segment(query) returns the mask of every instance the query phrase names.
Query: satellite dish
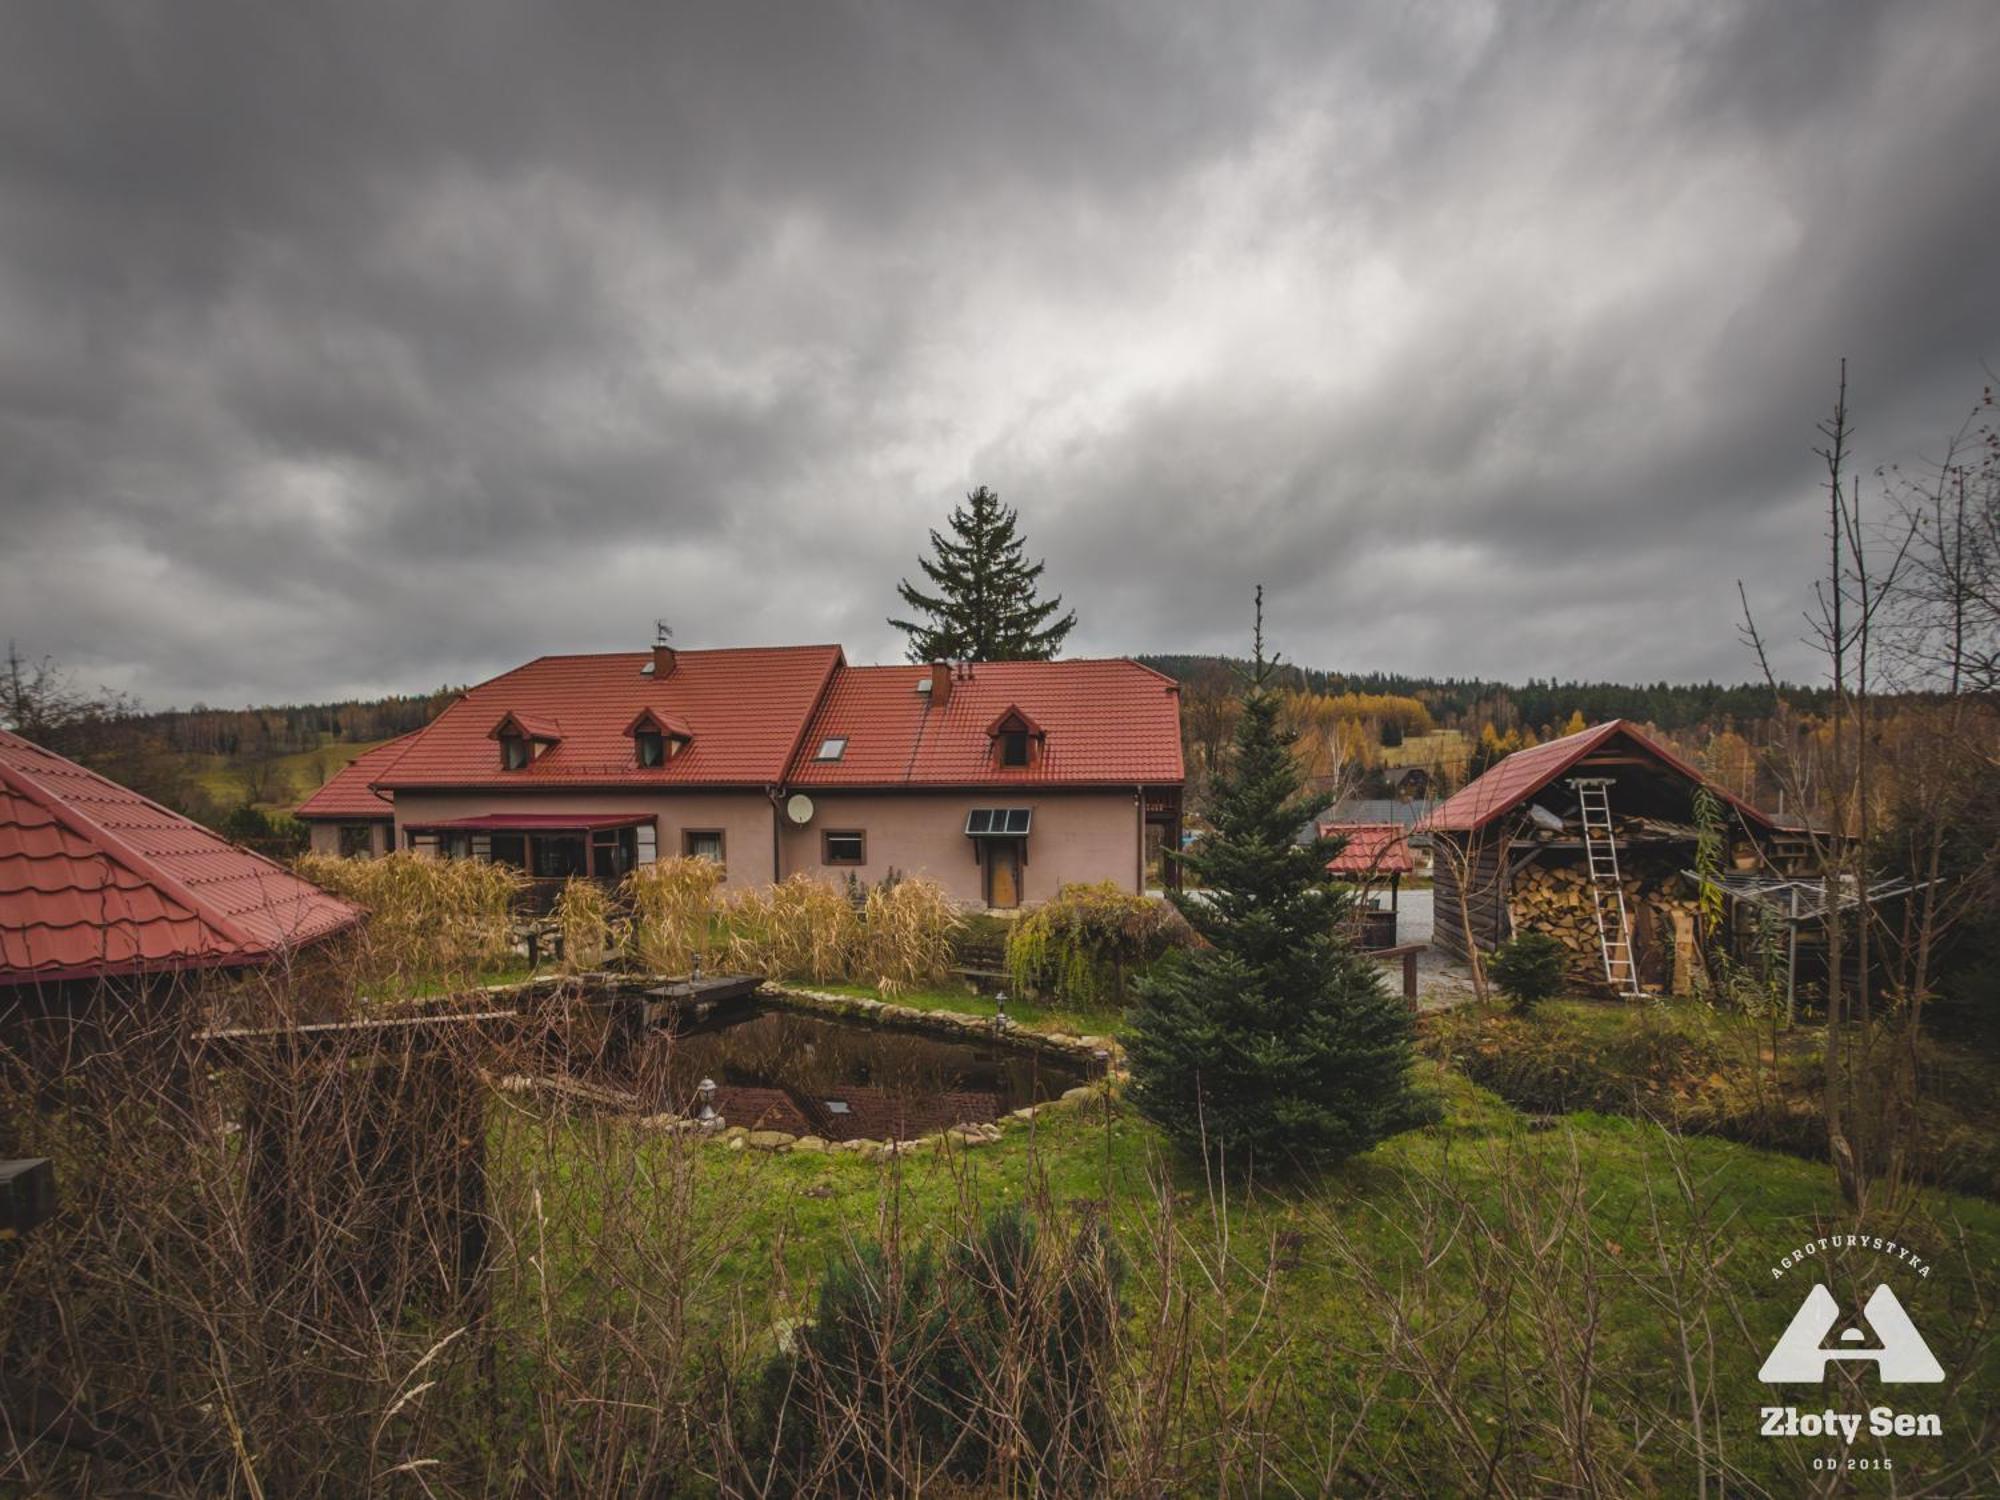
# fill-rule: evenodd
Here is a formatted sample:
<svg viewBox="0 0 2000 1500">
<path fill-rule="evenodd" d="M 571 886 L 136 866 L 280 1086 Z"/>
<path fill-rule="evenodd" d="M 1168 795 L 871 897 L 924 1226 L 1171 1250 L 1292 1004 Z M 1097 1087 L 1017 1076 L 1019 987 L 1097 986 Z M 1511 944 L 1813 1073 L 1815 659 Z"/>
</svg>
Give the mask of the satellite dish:
<svg viewBox="0 0 2000 1500">
<path fill-rule="evenodd" d="M 815 809 L 814 804 L 810 797 L 802 793 L 791 796 L 786 803 L 786 813 L 794 824 L 804 825 L 812 819 Z"/>
</svg>

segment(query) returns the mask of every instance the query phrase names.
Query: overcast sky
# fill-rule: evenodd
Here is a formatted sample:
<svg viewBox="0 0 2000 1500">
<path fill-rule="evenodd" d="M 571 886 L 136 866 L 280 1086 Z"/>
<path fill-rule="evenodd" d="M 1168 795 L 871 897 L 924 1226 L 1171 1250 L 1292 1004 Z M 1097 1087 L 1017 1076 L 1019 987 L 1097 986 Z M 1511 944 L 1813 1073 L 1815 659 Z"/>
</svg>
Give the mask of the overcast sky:
<svg viewBox="0 0 2000 1500">
<path fill-rule="evenodd" d="M 155 705 L 308 699 L 473 681 L 543 652 L 643 647 L 663 615 L 686 646 L 837 640 L 859 661 L 900 659 L 892 589 L 952 502 L 978 482 L 1000 491 L 1079 619 L 1074 654 L 1244 649 L 1253 584 L 1268 585 L 1272 636 L 1290 658 L 1325 667 L 1521 677 L 1748 678 L 1733 621 L 1739 576 L 1785 642 L 1817 556 L 1815 433 L 1847 354 L 1862 452 L 1872 464 L 1935 454 L 2000 360 L 1995 218 L 2000 211 L 2000 11 L 1992 4 L 1198 6 L 1038 3 L 61 4 L 0 11 L 0 633 Z"/>
</svg>

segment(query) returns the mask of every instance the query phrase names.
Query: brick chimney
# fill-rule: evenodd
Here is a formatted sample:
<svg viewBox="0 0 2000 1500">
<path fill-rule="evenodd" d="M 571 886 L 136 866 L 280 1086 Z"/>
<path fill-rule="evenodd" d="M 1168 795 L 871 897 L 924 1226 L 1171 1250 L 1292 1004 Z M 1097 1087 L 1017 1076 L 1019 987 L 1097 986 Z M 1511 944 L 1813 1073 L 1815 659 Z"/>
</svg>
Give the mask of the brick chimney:
<svg viewBox="0 0 2000 1500">
<path fill-rule="evenodd" d="M 656 682 L 672 676 L 677 666 L 676 651 L 670 643 L 660 642 L 652 647 L 652 675 Z"/>
<path fill-rule="evenodd" d="M 941 660 L 931 663 L 931 669 L 929 704 L 933 709 L 942 709 L 947 705 L 951 697 L 953 674 L 950 664 Z"/>
</svg>

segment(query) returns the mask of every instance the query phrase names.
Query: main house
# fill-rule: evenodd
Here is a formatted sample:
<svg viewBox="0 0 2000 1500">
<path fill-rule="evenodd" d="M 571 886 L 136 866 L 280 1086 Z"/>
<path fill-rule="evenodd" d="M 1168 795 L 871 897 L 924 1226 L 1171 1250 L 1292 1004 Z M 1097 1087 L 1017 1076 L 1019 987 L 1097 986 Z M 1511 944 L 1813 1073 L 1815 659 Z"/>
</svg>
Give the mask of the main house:
<svg viewBox="0 0 2000 1500">
<path fill-rule="evenodd" d="M 1064 883 L 1108 881 L 1143 890 L 1161 849 L 1179 846 L 1183 774 L 1177 684 L 1126 659 L 855 667 L 836 645 L 687 651 L 663 645 L 646 652 L 543 657 L 469 690 L 426 728 L 370 751 L 334 777 L 300 808 L 316 851 L 364 856 L 392 848 L 515 864 L 537 879 L 618 878 L 635 866 L 677 854 L 715 859 L 734 886 L 807 875 L 874 882 L 895 874 L 933 877 L 964 905 L 1006 909 L 1047 899 Z"/>
</svg>

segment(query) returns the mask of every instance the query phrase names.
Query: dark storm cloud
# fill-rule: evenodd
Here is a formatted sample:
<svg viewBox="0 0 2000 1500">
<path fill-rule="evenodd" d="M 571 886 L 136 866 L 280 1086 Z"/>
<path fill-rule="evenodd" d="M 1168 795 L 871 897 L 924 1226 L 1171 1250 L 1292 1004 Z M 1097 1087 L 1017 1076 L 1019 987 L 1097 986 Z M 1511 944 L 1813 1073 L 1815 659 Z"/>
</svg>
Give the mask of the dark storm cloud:
<svg viewBox="0 0 2000 1500">
<path fill-rule="evenodd" d="M 1276 632 L 1293 658 L 1330 665 L 1515 675 L 1744 676 L 1730 618 L 1740 575 L 1784 636 L 1814 562 L 1813 427 L 1849 354 L 1866 454 L 1908 460 L 1934 449 L 1975 394 L 2000 333 L 1986 251 L 2000 171 L 1986 131 L 2000 32 L 1987 7 L 1268 7 L 826 5 L 658 7 L 569 4 L 20 6 L 0 28 L 0 631 L 157 702 L 311 696 L 472 679 L 542 651 L 634 646 L 664 614 L 688 644 L 831 638 L 864 660 L 898 652 L 882 618 L 929 525 L 974 482 L 1017 502 L 1090 651 L 1240 648 L 1251 585 L 1270 585 Z"/>
</svg>

